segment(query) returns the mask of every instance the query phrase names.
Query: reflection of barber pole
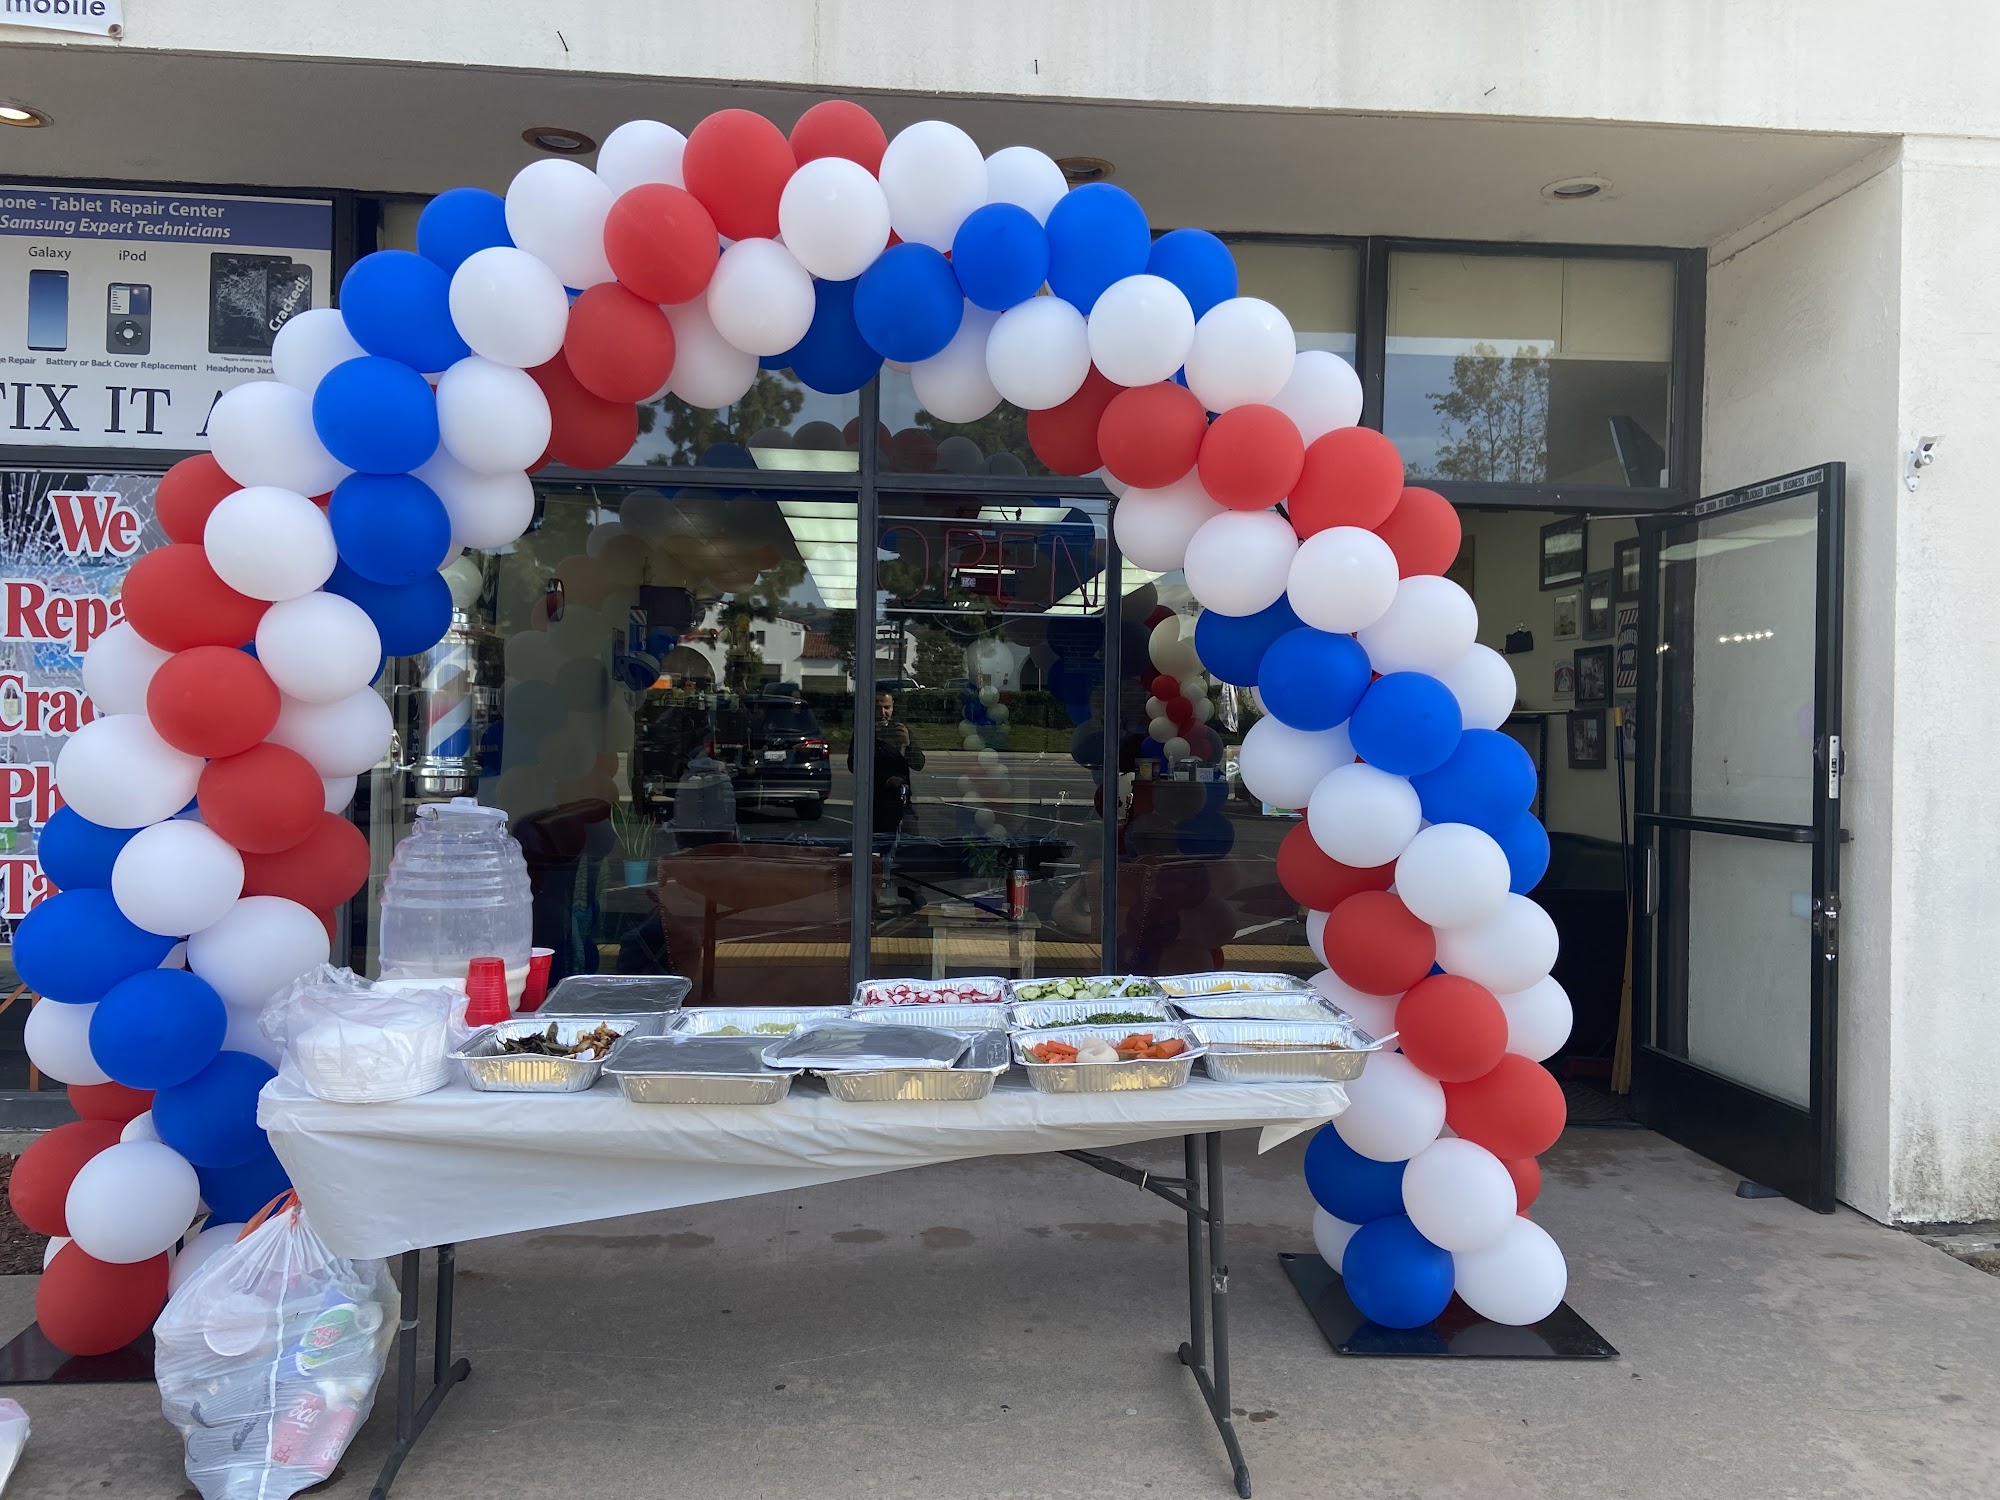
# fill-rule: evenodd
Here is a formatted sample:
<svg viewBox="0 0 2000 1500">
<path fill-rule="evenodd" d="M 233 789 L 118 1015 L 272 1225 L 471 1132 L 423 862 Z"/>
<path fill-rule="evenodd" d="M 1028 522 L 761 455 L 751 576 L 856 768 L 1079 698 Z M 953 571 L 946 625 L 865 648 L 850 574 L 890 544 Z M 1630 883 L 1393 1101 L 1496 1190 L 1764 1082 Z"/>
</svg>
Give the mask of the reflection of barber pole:
<svg viewBox="0 0 2000 1500">
<path fill-rule="evenodd" d="M 454 613 L 450 630 L 425 657 L 417 696 L 421 727 L 421 749 L 416 768 L 418 796 L 452 796 L 470 793 L 477 784 L 478 769 L 474 753 L 473 714 L 477 664 L 474 639 L 467 615 Z"/>
</svg>

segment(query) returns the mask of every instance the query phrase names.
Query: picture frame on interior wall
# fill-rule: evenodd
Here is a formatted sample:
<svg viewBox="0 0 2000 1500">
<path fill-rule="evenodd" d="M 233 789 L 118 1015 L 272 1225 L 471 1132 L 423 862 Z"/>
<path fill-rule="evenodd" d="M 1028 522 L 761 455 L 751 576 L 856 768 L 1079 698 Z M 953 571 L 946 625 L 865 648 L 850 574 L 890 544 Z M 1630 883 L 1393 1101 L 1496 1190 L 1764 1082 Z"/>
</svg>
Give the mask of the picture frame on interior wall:
<svg viewBox="0 0 2000 1500">
<path fill-rule="evenodd" d="M 1587 575 L 1583 592 L 1582 623 L 1582 637 L 1587 640 L 1605 640 L 1611 637 L 1613 629 L 1613 574 L 1609 569 Z"/>
<path fill-rule="evenodd" d="M 1573 652 L 1575 702 L 1579 706 L 1603 706 L 1610 703 L 1613 647 L 1607 645 L 1579 649 Z"/>
<path fill-rule="evenodd" d="M 1637 536 L 1614 543 L 1613 553 L 1613 577 L 1614 597 L 1617 602 L 1635 601 L 1639 598 L 1641 583 L 1641 544 Z"/>
<path fill-rule="evenodd" d="M 1613 687 L 1621 691 L 1635 688 L 1637 684 L 1638 634 L 1639 605 L 1634 604 L 1620 604 L 1616 610 L 1616 630 Z"/>
<path fill-rule="evenodd" d="M 1539 586 L 1543 592 L 1583 582 L 1587 565 L 1587 518 L 1580 516 L 1554 522 L 1539 528 Z"/>
<path fill-rule="evenodd" d="M 1557 700 L 1566 700 L 1573 699 L 1576 691 L 1576 674 L 1574 662 L 1569 659 L 1554 664 L 1552 678 L 1551 696 Z"/>
<path fill-rule="evenodd" d="M 1614 699 L 1615 721 L 1618 734 L 1617 748 L 1620 759 L 1627 764 L 1635 764 L 1637 751 L 1636 716 L 1636 695 L 1622 694 Z"/>
<path fill-rule="evenodd" d="M 1573 641 L 1579 638 L 1582 594 L 1579 590 L 1553 595 L 1553 620 L 1552 637 L 1559 641 Z"/>
<path fill-rule="evenodd" d="M 1573 770 L 1599 770 L 1607 768 L 1606 739 L 1606 713 L 1601 709 L 1573 709 L 1567 716 L 1568 767 Z"/>
</svg>

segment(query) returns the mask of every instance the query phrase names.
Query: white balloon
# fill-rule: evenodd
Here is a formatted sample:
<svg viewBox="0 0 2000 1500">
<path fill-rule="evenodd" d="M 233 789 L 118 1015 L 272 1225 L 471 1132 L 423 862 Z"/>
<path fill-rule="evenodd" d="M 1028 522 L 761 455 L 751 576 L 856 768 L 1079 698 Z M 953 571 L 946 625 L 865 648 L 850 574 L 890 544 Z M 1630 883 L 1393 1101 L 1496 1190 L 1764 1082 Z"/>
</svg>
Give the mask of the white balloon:
<svg viewBox="0 0 2000 1500">
<path fill-rule="evenodd" d="M 1093 362 L 1104 377 L 1121 386 L 1132 387 L 1166 381 L 1186 362 L 1193 342 L 1195 321 L 1190 304 L 1179 286 L 1159 276 L 1138 273 L 1110 284 L 1092 307 L 1087 319 L 1088 343 Z"/>
<path fill-rule="evenodd" d="M 449 289 L 449 307 L 453 323 L 473 353 L 500 364 L 525 369 L 546 363 L 561 350 L 567 326 L 570 304 L 562 282 L 546 264 L 521 249 L 495 245 L 469 255 L 452 276 Z"/>
<path fill-rule="evenodd" d="M 1324 965 L 1328 963 L 1324 947 L 1324 934 L 1330 913 L 1318 910 L 1312 910 L 1307 913 L 1305 927 L 1306 936 L 1309 948 L 1317 960 Z"/>
<path fill-rule="evenodd" d="M 959 328 L 945 349 L 929 359 L 912 364 L 909 374 L 913 390 L 921 406 L 939 420 L 956 423 L 977 421 L 998 407 L 1001 397 L 987 370 L 987 347 L 992 328 L 1000 315 L 967 302 Z"/>
<path fill-rule="evenodd" d="M 1509 893 L 1492 916 L 1476 924 L 1439 930 L 1437 963 L 1447 972 L 1473 980 L 1497 995 L 1523 992 L 1548 975 L 1558 954 L 1559 938 L 1553 921 L 1540 906 L 1525 896 Z"/>
<path fill-rule="evenodd" d="M 1149 722 L 1165 717 L 1165 705 L 1164 701 L 1155 696 L 1149 695 L 1145 702 L 1144 718 Z"/>
<path fill-rule="evenodd" d="M 1330 1003 L 1354 1019 L 1361 1029 L 1379 1041 L 1397 1034 L 1394 1017 L 1401 995 L 1376 996 L 1356 990 L 1327 968 L 1308 980 L 1309 985 Z"/>
<path fill-rule="evenodd" d="M 341 699 L 323 703 L 284 698 L 276 726 L 268 737 L 269 741 L 293 749 L 306 758 L 323 777 L 358 775 L 371 769 L 389 749 L 394 731 L 387 703 L 371 688 L 363 688 Z"/>
<path fill-rule="evenodd" d="M 1397 582 L 1391 604 L 1358 635 L 1376 672 L 1412 671 L 1434 674 L 1460 661 L 1474 644 L 1478 623 L 1477 610 L 1470 596 L 1456 583 L 1437 575 L 1414 575 Z"/>
<path fill-rule="evenodd" d="M 147 691 L 155 672 L 172 655 L 145 641 L 129 623 L 121 621 L 96 638 L 82 657 L 83 686 L 100 714 L 144 714 Z"/>
<path fill-rule="evenodd" d="M 730 345 L 756 357 L 782 354 L 796 346 L 809 329 L 815 306 L 812 277 L 787 246 L 771 239 L 753 238 L 738 241 L 723 252 L 705 294 L 706 308 L 716 331 Z"/>
<path fill-rule="evenodd" d="M 52 1236 L 45 1247 L 43 1261 L 43 1269 L 47 1270 L 61 1249 L 71 1243 L 69 1236 Z"/>
<path fill-rule="evenodd" d="M 1497 842 L 1480 829 L 1461 823 L 1442 823 L 1420 830 L 1397 860 L 1395 882 L 1398 895 L 1413 915 L 1434 927 L 1456 927 L 1481 922 L 1495 914 L 1507 896 L 1511 875 L 1506 855 Z"/>
<path fill-rule="evenodd" d="M 1012 203 L 1025 209 L 1043 223 L 1068 189 L 1067 180 L 1060 166 L 1048 155 L 1032 147 L 1012 146 L 1000 150 L 987 157 L 987 203 Z"/>
<path fill-rule="evenodd" d="M 612 190 L 598 175 L 578 162 L 549 156 L 529 163 L 512 179 L 505 196 L 505 222 L 514 245 L 545 263 L 566 286 L 580 290 L 615 278 L 603 251 L 603 225 L 614 198 Z"/>
<path fill-rule="evenodd" d="M 216 461 L 230 477 L 246 487 L 276 487 L 314 496 L 331 490 L 349 471 L 322 446 L 313 422 L 311 397 L 300 388 L 274 380 L 255 380 L 227 390 L 216 401 L 208 416 L 207 439 Z"/>
<path fill-rule="evenodd" d="M 234 1244 L 247 1226 L 241 1222 L 208 1225 L 187 1241 L 170 1263 L 168 1289 L 170 1296 L 189 1280 L 216 1254 Z"/>
<path fill-rule="evenodd" d="M 1401 1181 L 1405 1211 L 1418 1231 L 1433 1243 L 1454 1253 L 1480 1250 L 1497 1242 L 1517 1216 L 1517 1196 L 1513 1179 L 1497 1156 L 1470 1141 L 1447 1138 L 1434 1141 L 1411 1158 Z"/>
<path fill-rule="evenodd" d="M 329 936 L 316 915 L 298 903 L 274 896 L 254 896 L 241 898 L 220 921 L 193 935 L 189 941 L 190 969 L 214 988 L 228 1006 L 240 1008 L 260 1005 L 298 976 L 329 959 Z"/>
<path fill-rule="evenodd" d="M 1292 607 L 1303 623 L 1334 633 L 1352 633 L 1372 624 L 1388 609 L 1396 596 L 1398 567 L 1393 551 L 1377 534 L 1357 527 L 1337 526 L 1316 532 L 1300 543 L 1290 565 L 1286 590 Z"/>
<path fill-rule="evenodd" d="M 1567 1267 L 1558 1245 L 1538 1224 L 1516 1215 L 1496 1242 L 1480 1250 L 1454 1254 L 1454 1290 L 1474 1311 L 1492 1322 L 1523 1327 L 1546 1318 L 1561 1304 L 1567 1288 Z"/>
<path fill-rule="evenodd" d="M 120 1140 L 124 1142 L 157 1142 L 159 1138 L 150 1108 L 136 1116 L 125 1124 L 121 1131 Z"/>
<path fill-rule="evenodd" d="M 754 382 L 758 371 L 758 358 L 729 343 L 716 328 L 705 300 L 700 299 L 664 308 L 675 335 L 675 360 L 668 388 L 691 406 L 713 410 L 740 400 Z"/>
<path fill-rule="evenodd" d="M 532 522 L 535 505 L 533 482 L 524 471 L 481 473 L 464 467 L 442 445 L 435 455 L 413 473 L 437 494 L 451 518 L 453 541 L 473 550 L 491 550 L 506 546 L 521 537 Z"/>
<path fill-rule="evenodd" d="M 1352 366 L 1338 354 L 1321 350 L 1298 351 L 1291 375 L 1270 404 L 1291 417 L 1306 444 L 1331 431 L 1359 424 L 1363 400 L 1361 383 Z"/>
<path fill-rule="evenodd" d="M 140 830 L 115 857 L 110 888 L 121 913 L 136 926 L 159 935 L 180 936 L 201 930 L 223 917 L 241 895 L 244 875 L 242 854 L 200 822 L 171 819 Z"/>
<path fill-rule="evenodd" d="M 1336 1271 L 1340 1269 L 1346 1245 L 1360 1226 L 1336 1218 L 1315 1204 L 1312 1220 L 1312 1233 L 1316 1249 L 1327 1265 Z"/>
<path fill-rule="evenodd" d="M 971 212 L 986 203 L 989 186 L 985 161 L 973 139 L 956 125 L 929 119 L 908 126 L 888 142 L 878 173 L 895 232 L 904 240 L 949 252 L 958 227 Z"/>
<path fill-rule="evenodd" d="M 1155 573 L 1167 573 L 1183 569 L 1190 541 L 1205 523 L 1226 513 L 1226 508 L 1212 499 L 1201 485 L 1196 471 L 1166 486 L 1153 489 L 1129 488 L 1113 507 L 1113 532 L 1125 562 Z"/>
<path fill-rule="evenodd" d="M 259 622 L 256 634 L 257 659 L 284 695 L 309 702 L 331 702 L 368 687 L 380 666 L 382 653 L 378 631 L 368 614 L 348 598 L 317 591 L 270 606 Z"/>
<path fill-rule="evenodd" d="M 538 384 L 524 370 L 492 361 L 475 354 L 453 364 L 440 378 L 436 391 L 441 448 L 463 468 L 479 474 L 502 475 L 521 472 L 538 460 L 548 445 L 552 422 L 547 400 Z"/>
<path fill-rule="evenodd" d="M 1261 802 L 1288 809 L 1303 808 L 1327 773 L 1354 760 L 1354 750 L 1345 724 L 1326 731 L 1301 731 L 1268 716 L 1254 723 L 1244 737 L 1239 752 L 1239 771 L 1244 787 Z"/>
<path fill-rule="evenodd" d="M 1177 734 L 1177 728 L 1169 717 L 1163 714 L 1154 717 L 1148 722 L 1148 736 L 1163 745 Z"/>
<path fill-rule="evenodd" d="M 1566 991 L 1553 976 L 1546 976 L 1521 992 L 1496 996 L 1507 1018 L 1508 1033 L 1506 1050 L 1539 1062 L 1553 1055 L 1568 1040 L 1573 1024 L 1573 1008 Z"/>
<path fill-rule="evenodd" d="M 1236 297 L 1217 304 L 1198 320 L 1186 364 L 1188 386 L 1210 412 L 1220 412 L 1245 404 L 1270 402 L 1282 391 L 1293 370 L 1297 345 L 1292 327 L 1281 311 L 1262 298 Z"/>
<path fill-rule="evenodd" d="M 310 395 L 329 371 L 337 365 L 365 355 L 366 351 L 352 338 L 339 311 L 332 308 L 313 308 L 295 313 L 285 321 L 273 339 L 271 357 L 276 379 Z"/>
<path fill-rule="evenodd" d="M 337 814 L 344 811 L 351 802 L 357 790 L 358 776 L 348 775 L 339 777 L 322 777 L 325 794 L 324 811 Z"/>
<path fill-rule="evenodd" d="M 1362 1073 L 1345 1085 L 1351 1106 L 1333 1120 L 1338 1134 L 1355 1151 L 1374 1160 L 1387 1162 L 1408 1160 L 1437 1139 L 1445 1121 L 1445 1098 L 1442 1086 L 1399 1053 L 1381 1052 L 1371 1055 Z"/>
<path fill-rule="evenodd" d="M 172 817 L 193 798 L 206 760 L 176 750 L 159 737 L 144 714 L 108 714 L 82 726 L 59 750 L 55 765 L 56 786 L 64 801 L 89 821 L 110 828 L 140 828 Z"/>
<path fill-rule="evenodd" d="M 1397 860 L 1421 828 L 1422 814 L 1418 795 L 1408 780 L 1363 763 L 1336 767 L 1316 787 L 1307 805 L 1307 819 L 1312 838 L 1330 858 L 1358 868 L 1374 868 Z"/>
<path fill-rule="evenodd" d="M 1453 694 L 1459 704 L 1465 729 L 1498 729 L 1512 713 L 1517 700 L 1518 690 L 1513 670 L 1505 657 L 1487 646 L 1475 644 L 1456 660 L 1438 669 L 1433 673 Z"/>
<path fill-rule="evenodd" d="M 677 514 L 674 503 L 661 490 L 641 489 L 628 493 L 618 507 L 619 522 L 631 533 L 649 542 L 660 542 L 673 532 Z"/>
<path fill-rule="evenodd" d="M 859 277 L 885 249 L 891 229 L 888 202 L 880 183 L 864 166 L 842 157 L 828 156 L 802 164 L 784 186 L 779 205 L 779 227 L 786 248 L 813 277 L 845 282 Z"/>
<path fill-rule="evenodd" d="M 1203 606 L 1230 615 L 1253 615 L 1285 596 L 1301 547 L 1291 525 L 1274 511 L 1229 511 L 1205 521 L 1189 541 L 1184 569 L 1188 589 Z"/>
<path fill-rule="evenodd" d="M 1189 758 L 1191 754 L 1191 746 L 1185 738 L 1177 734 L 1173 734 L 1161 742 L 1164 756 L 1169 765 L 1177 765 Z"/>
<path fill-rule="evenodd" d="M 1024 410 L 1048 409 L 1068 400 L 1083 386 L 1090 367 L 1090 351 L 1085 316 L 1067 301 L 1051 296 L 1036 296 L 999 315 L 989 334 L 986 355 L 989 378 L 1005 399 Z"/>
<path fill-rule="evenodd" d="M 278 1043 L 265 1036 L 260 1024 L 264 1006 L 261 1002 L 253 1005 L 225 1005 L 226 1025 L 223 1050 L 241 1052 L 258 1057 L 276 1067 L 281 1060 L 282 1048 Z"/>
<path fill-rule="evenodd" d="M 29 1061 L 43 1074 L 57 1082 L 84 1086 L 106 1083 L 110 1080 L 96 1062 L 89 1043 L 89 1028 L 96 1004 L 69 1004 L 45 1000 L 32 1005 L 24 1024 L 23 1045 Z"/>
<path fill-rule="evenodd" d="M 202 542 L 210 565 L 225 584 L 251 598 L 274 601 L 293 599 L 322 587 L 339 559 L 327 513 L 300 492 L 258 485 L 227 495 L 208 515 Z"/>
<path fill-rule="evenodd" d="M 682 160 L 687 138 L 675 128 L 649 118 L 626 122 L 608 133 L 598 150 L 594 172 L 615 198 L 640 185 L 655 182 L 683 188 Z"/>
<path fill-rule="evenodd" d="M 85 1253 L 105 1263 L 128 1264 L 149 1259 L 170 1249 L 184 1234 L 197 1213 L 202 1196 L 194 1167 L 164 1143 L 139 1141 L 112 1145 L 86 1161 L 73 1180 L 66 1199 L 65 1215 L 73 1242 Z"/>
</svg>

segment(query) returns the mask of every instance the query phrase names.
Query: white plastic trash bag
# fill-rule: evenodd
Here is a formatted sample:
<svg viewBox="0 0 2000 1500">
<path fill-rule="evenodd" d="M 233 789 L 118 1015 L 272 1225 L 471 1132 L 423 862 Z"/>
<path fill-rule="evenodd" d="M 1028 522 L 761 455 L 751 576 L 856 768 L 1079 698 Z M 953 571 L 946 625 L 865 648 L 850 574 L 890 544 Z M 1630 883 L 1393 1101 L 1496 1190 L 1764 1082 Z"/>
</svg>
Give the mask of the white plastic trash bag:
<svg viewBox="0 0 2000 1500">
<path fill-rule="evenodd" d="M 448 1030 L 454 997 L 462 1010 L 464 999 L 441 981 L 424 988 L 379 987 L 343 968 L 321 965 L 293 982 L 267 1005 L 259 1020 L 264 1036 L 283 1047 L 280 1075 L 318 1098 L 345 1103 L 389 1102 L 433 1091 L 449 1082 L 452 1039 Z"/>
<path fill-rule="evenodd" d="M 18 1402 L 11 1399 L 0 1399 L 0 1494 L 4 1494 L 9 1479 L 20 1457 L 30 1433 L 30 1425 L 27 1413 Z"/>
<path fill-rule="evenodd" d="M 172 1297 L 155 1326 L 156 1374 L 164 1414 L 184 1436 L 186 1474 L 205 1500 L 283 1500 L 326 1479 L 369 1414 L 396 1330 L 397 1290 L 384 1261 L 351 1261 L 332 1255 L 289 1198 L 266 1221 L 208 1260 Z"/>
</svg>

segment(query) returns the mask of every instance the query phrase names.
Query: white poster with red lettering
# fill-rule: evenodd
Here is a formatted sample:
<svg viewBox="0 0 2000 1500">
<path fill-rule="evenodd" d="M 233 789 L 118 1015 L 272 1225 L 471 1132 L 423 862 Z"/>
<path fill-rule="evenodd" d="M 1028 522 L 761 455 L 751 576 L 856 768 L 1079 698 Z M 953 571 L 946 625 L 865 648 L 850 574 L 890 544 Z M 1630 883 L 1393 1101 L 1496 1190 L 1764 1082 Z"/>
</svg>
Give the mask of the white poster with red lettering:
<svg viewBox="0 0 2000 1500">
<path fill-rule="evenodd" d="M 51 892 L 35 854 L 39 831 L 60 804 L 54 788 L 53 763 L 66 738 L 96 715 L 82 684 L 81 655 L 90 642 L 123 617 L 120 593 L 125 574 L 137 557 L 165 540 L 153 515 L 159 475 L 68 473 L 50 470 L 0 469 L 0 941 L 11 941 L 12 926 Z"/>
</svg>

